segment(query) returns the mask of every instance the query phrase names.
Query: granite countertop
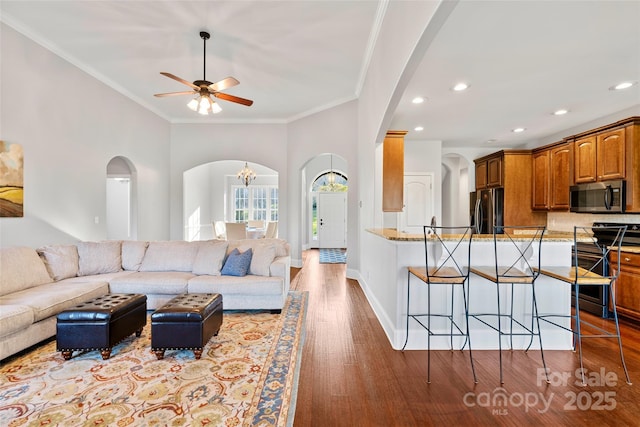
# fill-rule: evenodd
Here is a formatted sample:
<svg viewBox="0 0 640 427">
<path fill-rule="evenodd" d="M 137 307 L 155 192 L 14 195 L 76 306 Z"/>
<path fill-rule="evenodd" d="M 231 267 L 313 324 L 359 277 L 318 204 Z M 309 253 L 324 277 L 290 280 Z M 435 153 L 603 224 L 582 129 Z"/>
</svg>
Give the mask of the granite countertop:
<svg viewBox="0 0 640 427">
<path fill-rule="evenodd" d="M 375 229 L 367 229 L 368 232 L 391 241 L 424 241 L 424 237 L 423 234 L 413 234 L 400 232 L 396 229 L 386 228 L 377 228 Z M 543 237 L 543 241 L 573 242 L 574 238 L 573 232 L 551 231 L 546 231 Z M 493 240 L 493 234 L 473 234 L 473 240 Z M 445 240 L 457 240 L 456 236 L 453 235 L 448 239 L 446 235 L 442 237 Z M 498 240 L 507 239 L 507 235 L 497 235 Z M 584 241 L 590 241 L 589 237 L 585 235 Z M 518 240 L 516 236 L 512 240 Z"/>
<path fill-rule="evenodd" d="M 623 252 L 636 254 L 640 254 L 640 246 L 621 246 L 620 250 Z"/>
</svg>

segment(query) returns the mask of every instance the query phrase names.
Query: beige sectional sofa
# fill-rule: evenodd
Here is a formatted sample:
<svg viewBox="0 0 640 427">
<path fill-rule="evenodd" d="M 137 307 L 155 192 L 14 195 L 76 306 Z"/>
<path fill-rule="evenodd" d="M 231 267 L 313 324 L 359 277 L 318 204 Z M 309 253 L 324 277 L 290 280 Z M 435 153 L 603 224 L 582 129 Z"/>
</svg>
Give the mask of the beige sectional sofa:
<svg viewBox="0 0 640 427">
<path fill-rule="evenodd" d="M 40 248 L 14 247 L 0 249 L 0 360 L 55 335 L 57 314 L 84 301 L 109 293 L 139 293 L 147 295 L 147 309 L 156 309 L 178 294 L 213 292 L 223 294 L 225 310 L 267 309 L 278 310 L 283 308 L 290 284 L 290 257 L 288 244 L 282 239 L 248 239 L 235 241 L 216 240 L 196 242 L 172 241 L 125 241 L 79 242 L 73 245 L 51 245 Z M 252 255 L 247 274 L 243 276 L 220 274 L 230 253 L 237 248 L 242 254 L 251 249 Z"/>
</svg>

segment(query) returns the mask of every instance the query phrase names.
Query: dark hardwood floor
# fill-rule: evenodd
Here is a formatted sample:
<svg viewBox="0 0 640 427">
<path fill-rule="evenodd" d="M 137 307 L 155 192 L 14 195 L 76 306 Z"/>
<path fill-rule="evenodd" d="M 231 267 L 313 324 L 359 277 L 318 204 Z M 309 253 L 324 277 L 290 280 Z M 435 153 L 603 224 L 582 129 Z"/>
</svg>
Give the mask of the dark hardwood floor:
<svg viewBox="0 0 640 427">
<path fill-rule="evenodd" d="M 463 426 L 527 425 L 574 426 L 640 426 L 640 330 L 630 324 L 623 324 L 622 332 L 625 357 L 633 385 L 626 384 L 615 339 L 584 339 L 583 354 L 591 385 L 579 386 L 575 371 L 579 367 L 577 354 L 570 351 L 544 351 L 552 379 L 550 386 L 536 375 L 542 366 L 539 351 L 522 351 L 504 352 L 504 368 L 505 384 L 499 387 L 498 351 L 473 351 L 479 383 L 474 386 L 467 352 L 436 351 L 432 353 L 431 385 L 426 382 L 426 351 L 397 351 L 392 348 L 358 283 L 345 277 L 345 264 L 319 264 L 317 249 L 303 252 L 303 269 L 292 269 L 292 289 L 309 291 L 309 306 L 306 321 L 306 338 L 303 349 L 294 426 L 423 426 L 436 425 Z M 608 323 L 592 317 L 597 322 Z"/>
</svg>

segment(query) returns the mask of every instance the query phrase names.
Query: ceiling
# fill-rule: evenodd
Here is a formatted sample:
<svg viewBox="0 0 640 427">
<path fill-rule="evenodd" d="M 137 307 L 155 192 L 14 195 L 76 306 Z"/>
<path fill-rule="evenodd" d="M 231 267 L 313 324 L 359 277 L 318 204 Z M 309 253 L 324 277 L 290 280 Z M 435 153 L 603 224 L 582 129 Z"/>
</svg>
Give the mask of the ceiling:
<svg viewBox="0 0 640 427">
<path fill-rule="evenodd" d="M 385 2 L 361 0 L 343 1 L 53 1 L 0 1 L 1 20 L 140 104 L 173 123 L 285 123 L 358 97 Z M 536 140 L 640 104 L 640 84 L 621 92 L 608 89 L 621 81 L 640 81 L 640 0 L 624 1 L 460 1 L 434 39 L 408 85 L 393 118 L 391 128 L 409 130 L 408 139 L 441 140 L 445 146 L 458 147 L 493 145 L 504 148 Z M 224 92 L 255 101 L 251 108 L 220 100 L 223 111 L 215 116 L 202 117 L 185 107 L 191 96 L 155 98 L 154 93 L 190 90 L 185 86 L 158 73 L 165 71 L 190 81 L 203 79 L 203 43 L 198 33 L 203 30 L 210 32 L 206 55 L 206 79 L 214 82 L 233 75 L 241 84 Z M 452 92 L 451 87 L 461 80 L 471 85 L 465 92 Z M 428 99 L 423 104 L 413 105 L 410 100 L 419 95 Z M 562 107 L 570 113 L 557 117 L 551 113 Z M 518 125 L 527 129 L 518 135 L 510 131 Z M 412 130 L 417 126 L 425 127 L 421 132 Z"/>
</svg>

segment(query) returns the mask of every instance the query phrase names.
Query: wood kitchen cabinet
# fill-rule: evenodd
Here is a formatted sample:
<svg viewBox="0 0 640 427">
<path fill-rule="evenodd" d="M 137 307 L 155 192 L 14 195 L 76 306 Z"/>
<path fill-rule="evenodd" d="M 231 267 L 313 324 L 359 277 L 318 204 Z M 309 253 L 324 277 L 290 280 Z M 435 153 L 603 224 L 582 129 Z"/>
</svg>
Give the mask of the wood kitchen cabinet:
<svg viewBox="0 0 640 427">
<path fill-rule="evenodd" d="M 583 183 L 625 178 L 625 156 L 626 152 L 625 137 L 625 128 L 620 128 L 586 136 L 575 140 L 574 147 L 575 183 Z"/>
<path fill-rule="evenodd" d="M 532 208 L 536 210 L 569 210 L 570 187 L 572 183 L 571 164 L 572 164 L 573 148 L 572 144 L 568 142 L 560 142 L 534 150 L 532 154 L 533 171 L 532 186 Z"/>
<path fill-rule="evenodd" d="M 476 180 L 476 190 L 481 189 L 499 187 L 503 186 L 503 152 L 500 152 L 475 160 Z"/>
<path fill-rule="evenodd" d="M 382 208 L 383 212 L 402 212 L 403 208 L 403 191 L 404 169 L 404 137 L 408 131 L 403 131 L 389 130 L 386 135 L 383 143 L 382 198 Z"/>
<path fill-rule="evenodd" d="M 536 212 L 531 209 L 532 191 L 531 179 L 533 162 L 530 150 L 503 150 L 474 160 L 476 167 L 476 184 L 485 179 L 485 187 L 476 185 L 476 190 L 499 187 L 504 188 L 504 208 L 503 217 L 505 225 L 546 225 L 546 212 Z M 486 169 L 486 175 L 478 181 L 478 172 Z"/>
<path fill-rule="evenodd" d="M 575 183 L 581 183 L 621 179 L 626 181 L 626 204 L 625 211 L 631 213 L 640 213 L 640 160 L 640 116 L 634 116 L 607 125 L 565 138 L 564 140 L 573 144 L 573 166 Z"/>
<path fill-rule="evenodd" d="M 619 275 L 614 284 L 614 288 L 616 303 L 618 314 L 635 320 L 640 321 L 640 253 L 633 253 L 621 251 L 620 256 L 620 268 Z M 611 252 L 611 268 L 617 267 L 617 253 Z"/>
</svg>

